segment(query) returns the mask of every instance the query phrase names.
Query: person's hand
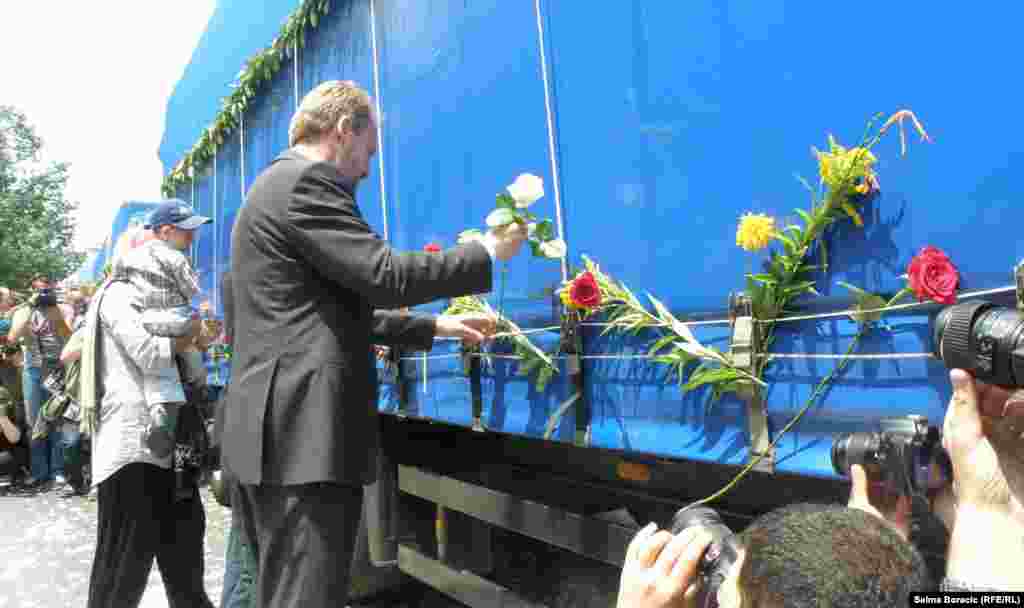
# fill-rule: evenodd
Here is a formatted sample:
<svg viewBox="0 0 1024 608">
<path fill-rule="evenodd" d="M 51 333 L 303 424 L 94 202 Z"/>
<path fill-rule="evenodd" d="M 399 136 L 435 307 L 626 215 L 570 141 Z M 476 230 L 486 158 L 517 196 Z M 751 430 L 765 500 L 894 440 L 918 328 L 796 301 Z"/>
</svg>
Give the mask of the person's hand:
<svg viewBox="0 0 1024 608">
<path fill-rule="evenodd" d="M 911 499 L 907 496 L 895 496 L 883 484 L 869 480 L 866 470 L 860 464 L 853 464 L 850 468 L 850 476 L 852 482 L 848 508 L 861 510 L 873 515 L 886 522 L 905 539 L 909 539 L 911 508 Z"/>
<path fill-rule="evenodd" d="M 190 323 L 190 327 L 189 332 L 180 337 L 173 338 L 173 345 L 175 352 L 185 352 L 196 347 L 197 341 L 203 331 L 202 323 L 197 319 L 193 319 Z"/>
<path fill-rule="evenodd" d="M 528 230 L 526 226 L 514 221 L 513 223 L 506 226 L 498 227 L 490 230 L 482 237 L 491 245 L 497 259 L 503 261 L 507 261 L 519 253 L 523 243 L 526 239 Z"/>
<path fill-rule="evenodd" d="M 946 413 L 943 429 L 943 445 L 949 454 L 953 469 L 954 483 L 954 497 L 958 506 L 966 506 L 1024 517 L 1024 439 L 1024 413 L 1020 399 L 1004 389 L 975 381 L 969 373 L 963 370 L 956 369 L 949 372 L 954 392 Z"/>
<path fill-rule="evenodd" d="M 674 536 L 666 530 L 659 531 L 653 522 L 638 532 L 629 545 L 620 580 L 617 608 L 652 608 L 686 606 L 692 602 L 697 590 L 695 584 L 699 561 L 712 540 L 711 534 L 699 527 L 688 528 Z"/>
<path fill-rule="evenodd" d="M 467 346 L 475 346 L 494 333 L 496 329 L 496 321 L 492 318 L 482 314 L 469 313 L 458 315 L 441 315 L 436 318 L 436 336 L 458 338 Z"/>
</svg>

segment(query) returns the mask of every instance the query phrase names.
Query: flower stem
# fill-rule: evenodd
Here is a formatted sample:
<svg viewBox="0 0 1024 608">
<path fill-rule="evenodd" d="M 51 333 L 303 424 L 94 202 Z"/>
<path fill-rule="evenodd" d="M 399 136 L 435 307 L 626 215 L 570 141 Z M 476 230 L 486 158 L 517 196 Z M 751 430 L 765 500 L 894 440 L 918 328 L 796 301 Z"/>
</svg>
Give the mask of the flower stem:
<svg viewBox="0 0 1024 608">
<path fill-rule="evenodd" d="M 817 384 L 806 402 L 793 418 L 781 429 L 775 438 L 770 444 L 768 452 L 775 448 L 781 439 L 804 415 L 817 401 L 824 391 L 837 377 L 843 373 L 851 360 L 849 356 L 854 352 L 868 328 L 868 324 L 862 324 L 837 366 Z M 712 502 L 722 497 L 734 487 L 756 466 L 762 461 L 766 454 L 762 453 L 747 464 L 729 483 L 713 494 L 690 504 L 686 508 L 701 506 Z"/>
</svg>

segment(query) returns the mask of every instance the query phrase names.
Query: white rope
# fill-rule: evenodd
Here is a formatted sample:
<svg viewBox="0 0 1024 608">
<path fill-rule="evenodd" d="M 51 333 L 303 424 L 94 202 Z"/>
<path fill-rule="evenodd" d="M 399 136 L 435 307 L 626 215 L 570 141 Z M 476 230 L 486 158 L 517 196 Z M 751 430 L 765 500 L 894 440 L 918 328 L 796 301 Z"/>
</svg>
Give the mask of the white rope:
<svg viewBox="0 0 1024 608">
<path fill-rule="evenodd" d="M 836 354 L 787 353 L 760 353 L 758 356 L 769 359 L 859 359 L 870 360 L 893 359 L 907 359 L 936 358 L 932 353 L 923 352 L 919 353 L 889 353 L 867 354 L 852 354 L 848 355 Z"/>
<path fill-rule="evenodd" d="M 213 269 L 213 310 L 217 311 L 218 295 L 216 286 L 220 283 L 218 283 L 219 236 L 218 223 L 219 194 L 217 186 L 218 162 L 217 164 L 218 151 L 218 147 L 215 142 L 213 157 L 213 191 L 212 210 L 213 220 L 212 224 L 214 231 L 214 249 L 211 258 Z"/>
<path fill-rule="evenodd" d="M 761 323 L 770 323 L 788 321 L 813 320 L 848 316 L 855 314 L 881 313 L 890 311 L 916 308 L 935 304 L 933 302 L 915 302 L 895 305 L 871 309 L 852 309 L 841 311 L 816 314 L 782 317 L 772 320 L 757 320 Z M 958 299 L 974 298 L 1005 293 L 1012 293 L 1016 290 L 1015 285 L 972 292 L 958 293 Z"/>
<path fill-rule="evenodd" d="M 837 360 L 841 359 L 862 360 L 909 359 L 925 359 L 934 358 L 933 353 L 891 353 L 857 354 L 844 355 L 840 354 L 792 353 L 763 353 L 758 356 L 770 359 L 828 359 Z M 518 355 L 497 354 L 482 352 L 472 352 L 467 354 L 455 353 L 409 357 L 402 357 L 401 360 L 418 361 L 425 359 L 439 359 L 460 358 L 464 356 L 520 360 L 524 358 Z M 579 355 L 578 359 L 609 360 L 648 360 L 656 358 L 662 355 L 634 354 L 594 354 L 590 355 Z M 548 356 L 552 359 L 568 359 L 573 355 L 557 354 Z"/>
<path fill-rule="evenodd" d="M 240 111 L 239 115 L 240 121 L 239 131 L 240 135 L 240 205 L 244 203 L 246 190 L 245 183 L 245 141 L 244 137 L 245 133 L 244 111 Z"/>
<path fill-rule="evenodd" d="M 539 46 L 547 126 L 549 151 L 552 175 L 552 186 L 555 200 L 556 224 L 559 238 L 565 240 L 565 235 L 560 194 L 560 183 L 554 132 L 553 115 L 550 97 L 550 87 L 547 69 L 543 26 L 540 5 L 540 0 L 535 0 L 535 9 L 537 20 Z M 561 274 L 563 282 L 568 280 L 568 268 L 567 257 L 562 257 L 561 262 Z"/>
<path fill-rule="evenodd" d="M 384 240 L 389 240 L 389 230 L 385 172 L 382 116 L 378 50 L 376 31 L 375 1 L 371 0 L 370 5 L 371 35 L 371 42 L 373 57 L 373 69 L 375 106 L 378 123 L 377 136 L 378 142 L 378 153 L 377 151 L 379 169 L 380 191 Z"/>
<path fill-rule="evenodd" d="M 190 204 L 194 209 L 196 208 L 195 201 L 195 169 L 194 166 L 190 169 L 191 177 L 191 197 Z M 195 268 L 196 256 L 196 244 L 194 240 L 190 247 L 190 255 L 193 266 Z"/>
<path fill-rule="evenodd" d="M 298 55 L 299 49 L 297 40 L 293 42 L 293 56 L 294 104 L 295 111 L 297 111 L 299 106 L 299 72 Z"/>
</svg>

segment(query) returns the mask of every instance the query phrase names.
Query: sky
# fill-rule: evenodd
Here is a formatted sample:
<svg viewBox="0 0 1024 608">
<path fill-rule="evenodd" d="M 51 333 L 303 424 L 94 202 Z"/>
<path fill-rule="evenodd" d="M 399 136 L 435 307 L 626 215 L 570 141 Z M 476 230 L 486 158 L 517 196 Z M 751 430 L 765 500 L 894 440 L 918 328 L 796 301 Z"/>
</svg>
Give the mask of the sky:
<svg viewBox="0 0 1024 608">
<path fill-rule="evenodd" d="M 86 247 L 99 244 L 107 236 L 116 209 L 125 200 L 159 199 L 162 168 L 157 153 L 163 130 L 167 102 L 213 12 L 216 0 L 178 0 L 174 2 L 154 2 L 147 0 L 104 0 L 92 3 L 64 0 L 57 2 L 4 2 L 2 13 L 5 26 L 0 37 L 0 55 L 3 67 L 0 77 L 0 104 L 15 106 L 24 113 L 44 142 L 44 160 L 67 162 L 71 165 L 66 197 L 80 204 L 76 245 Z"/>
</svg>

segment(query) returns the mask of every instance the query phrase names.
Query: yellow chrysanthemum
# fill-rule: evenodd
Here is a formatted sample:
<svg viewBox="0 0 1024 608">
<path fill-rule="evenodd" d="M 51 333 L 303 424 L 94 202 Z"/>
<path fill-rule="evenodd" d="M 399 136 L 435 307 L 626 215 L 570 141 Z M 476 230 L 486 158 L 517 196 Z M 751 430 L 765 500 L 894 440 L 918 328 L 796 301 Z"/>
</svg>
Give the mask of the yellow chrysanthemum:
<svg viewBox="0 0 1024 608">
<path fill-rule="evenodd" d="M 775 226 L 775 219 L 765 214 L 745 213 L 740 219 L 736 236 L 736 244 L 744 250 L 753 252 L 763 249 L 768 245 L 776 233 Z"/>
</svg>

